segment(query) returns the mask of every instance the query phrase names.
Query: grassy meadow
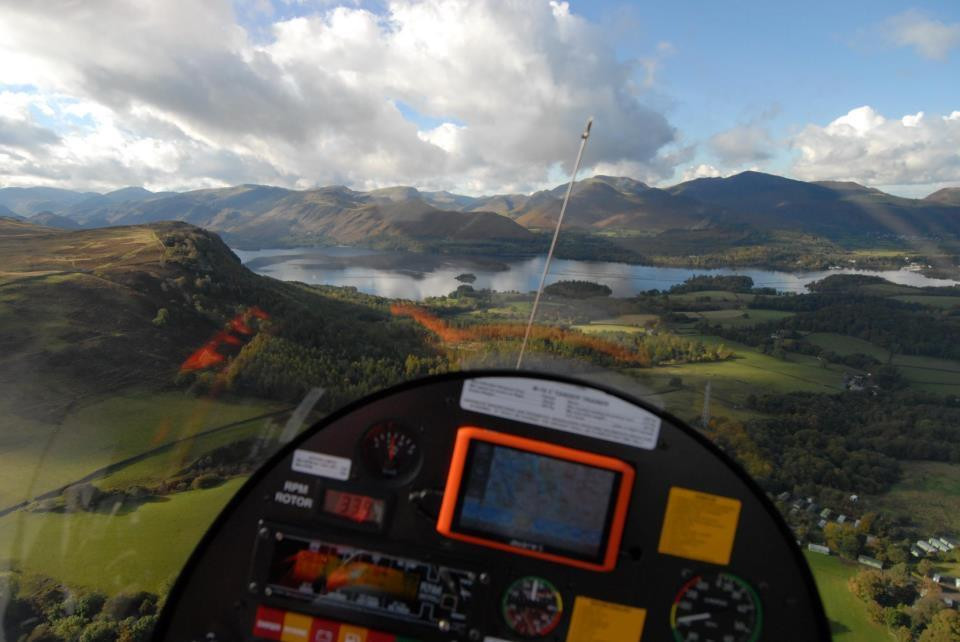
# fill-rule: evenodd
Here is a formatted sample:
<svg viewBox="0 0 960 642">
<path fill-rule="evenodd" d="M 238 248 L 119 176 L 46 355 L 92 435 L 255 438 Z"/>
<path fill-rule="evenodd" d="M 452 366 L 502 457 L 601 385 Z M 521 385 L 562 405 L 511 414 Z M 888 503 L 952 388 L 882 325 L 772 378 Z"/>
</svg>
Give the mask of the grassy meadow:
<svg viewBox="0 0 960 642">
<path fill-rule="evenodd" d="M 855 564 L 843 561 L 836 557 L 824 555 L 818 553 L 806 552 L 805 557 L 813 572 L 831 627 L 834 640 L 838 642 L 874 642 L 891 638 L 886 628 L 871 621 L 868 616 L 865 604 L 850 592 L 847 586 L 848 579 L 859 571 L 859 567 Z"/>
<path fill-rule="evenodd" d="M 58 424 L 8 418 L 0 437 L 0 510 L 24 500 L 73 482 L 103 467 L 178 440 L 186 440 L 201 432 L 281 410 L 282 404 L 259 400 L 222 399 L 200 398 L 179 392 L 155 393 L 128 393 L 115 397 L 109 397 L 79 408 Z M 191 450 L 173 449 L 163 458 L 153 458 L 139 468 L 152 467 L 151 476 L 160 478 L 177 470 L 190 462 Z"/>
<path fill-rule="evenodd" d="M 5 543 L 5 554 L 16 561 L 16 566 L 26 575 L 36 574 L 56 578 L 70 586 L 99 590 L 109 594 L 143 590 L 161 594 L 166 589 L 218 512 L 243 483 L 243 479 L 232 479 L 216 488 L 181 492 L 141 506 L 132 511 L 115 515 L 97 512 L 57 513 L 33 513 L 20 511 L 0 517 L 0 541 Z"/>
<path fill-rule="evenodd" d="M 872 499 L 879 509 L 897 514 L 907 514 L 931 534 L 940 534 L 946 531 L 954 533 L 960 532 L 960 466 L 942 462 L 912 461 L 903 463 L 903 478 L 889 492 Z"/>
</svg>

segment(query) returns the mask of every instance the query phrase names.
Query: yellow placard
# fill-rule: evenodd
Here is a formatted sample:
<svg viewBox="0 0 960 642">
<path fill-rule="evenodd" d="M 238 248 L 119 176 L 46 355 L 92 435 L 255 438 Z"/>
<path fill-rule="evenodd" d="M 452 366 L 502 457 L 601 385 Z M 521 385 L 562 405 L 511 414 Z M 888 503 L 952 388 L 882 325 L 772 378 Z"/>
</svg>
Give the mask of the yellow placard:
<svg viewBox="0 0 960 642">
<path fill-rule="evenodd" d="M 741 509 L 741 500 L 677 487 L 671 487 L 658 548 L 659 553 L 722 565 L 729 564 Z"/>
<path fill-rule="evenodd" d="M 646 615 L 646 609 L 602 601 L 578 595 L 575 600 L 566 642 L 637 642 L 641 639 Z"/>
<path fill-rule="evenodd" d="M 312 623 L 312 617 L 291 612 L 286 612 L 284 617 L 282 633 L 280 638 L 282 642 L 308 642 Z"/>
<path fill-rule="evenodd" d="M 346 625 L 341 625 L 338 642 L 366 642 L 368 630 L 364 628 Z"/>
</svg>

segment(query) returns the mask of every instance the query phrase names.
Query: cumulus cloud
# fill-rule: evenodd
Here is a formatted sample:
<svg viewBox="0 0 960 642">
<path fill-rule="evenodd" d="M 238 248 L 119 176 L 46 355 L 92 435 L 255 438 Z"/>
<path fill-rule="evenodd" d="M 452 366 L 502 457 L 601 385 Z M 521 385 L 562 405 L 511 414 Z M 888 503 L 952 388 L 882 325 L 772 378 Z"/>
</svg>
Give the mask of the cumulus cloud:
<svg viewBox="0 0 960 642">
<path fill-rule="evenodd" d="M 711 137 L 708 144 L 710 149 L 723 165 L 730 166 L 735 166 L 767 160 L 773 156 L 775 148 L 775 144 L 766 128 L 761 123 L 752 123 L 738 126 L 717 134 Z"/>
<path fill-rule="evenodd" d="M 682 175 L 682 181 L 687 181 L 702 178 L 709 178 L 720 177 L 724 175 L 719 169 L 712 165 L 700 163 L 694 166 L 691 166 L 685 169 Z"/>
<path fill-rule="evenodd" d="M 253 37 L 226 0 L 143 2 L 135 0 L 104 0 L 95 4 L 53 0 L 42 3 L 7 2 L 0 5 L 0 83 L 27 106 L 0 122 L 0 184 L 43 183 L 96 189 L 135 183 L 163 189 L 254 181 L 303 187 L 340 182 L 361 188 L 403 183 L 473 192 L 526 189 L 547 179 L 559 163 L 568 163 L 586 116 L 596 117 L 586 163 L 631 166 L 649 175 L 672 173 L 671 154 L 663 151 L 676 137 L 665 116 L 644 104 L 649 75 L 629 61 L 621 61 L 598 29 L 563 2 L 476 0 L 393 0 L 380 14 L 355 6 L 314 5 L 306 14 L 281 19 L 256 2 L 238 11 L 263 16 L 267 38 Z M 433 123 L 428 127 L 405 118 L 397 103 L 402 103 Z M 21 132 L 15 140 L 3 133 L 19 123 Z M 655 55 L 670 53 L 664 44 Z"/>
<path fill-rule="evenodd" d="M 916 10 L 909 10 L 885 20 L 881 29 L 887 40 L 898 46 L 912 47 L 921 56 L 936 60 L 945 60 L 952 49 L 960 45 L 960 22 L 948 23 L 934 19 Z"/>
<path fill-rule="evenodd" d="M 872 185 L 927 185 L 960 182 L 960 110 L 945 115 L 919 113 L 888 119 L 869 106 L 861 106 L 823 126 L 809 124 L 791 139 L 791 146 L 800 153 L 792 169 L 799 179 L 811 180 L 849 180 Z"/>
</svg>

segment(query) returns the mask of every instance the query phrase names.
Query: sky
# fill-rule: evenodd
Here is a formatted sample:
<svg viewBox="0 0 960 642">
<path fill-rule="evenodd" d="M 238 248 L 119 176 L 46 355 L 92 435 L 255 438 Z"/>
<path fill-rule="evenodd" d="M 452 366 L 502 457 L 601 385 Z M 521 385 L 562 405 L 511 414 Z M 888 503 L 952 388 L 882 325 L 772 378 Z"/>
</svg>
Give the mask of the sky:
<svg viewBox="0 0 960 642">
<path fill-rule="evenodd" d="M 656 186 L 756 169 L 803 180 L 850 180 L 904 196 L 921 197 L 945 186 L 960 186 L 960 2 L 837 1 L 796 3 L 690 0 L 683 3 L 557 0 L 317 0 L 48 0 L 36 3 L 0 0 L 0 187 L 39 185 L 104 192 L 130 185 L 175 191 L 255 182 L 302 189 L 339 183 L 360 190 L 399 184 L 471 194 L 530 192 L 567 181 L 586 118 L 595 118 L 581 177 L 599 173 L 629 176 Z"/>
</svg>

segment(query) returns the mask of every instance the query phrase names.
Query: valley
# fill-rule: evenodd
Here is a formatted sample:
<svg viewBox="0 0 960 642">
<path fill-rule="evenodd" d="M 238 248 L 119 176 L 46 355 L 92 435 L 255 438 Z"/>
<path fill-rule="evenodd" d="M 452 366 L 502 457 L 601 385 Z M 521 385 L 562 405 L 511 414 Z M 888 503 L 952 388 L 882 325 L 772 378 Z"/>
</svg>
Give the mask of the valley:
<svg viewBox="0 0 960 642">
<path fill-rule="evenodd" d="M 626 177 L 596 176 L 577 182 L 556 256 L 573 260 L 595 260 L 694 268 L 757 267 L 789 271 L 815 271 L 840 266 L 871 270 L 896 270 L 905 267 L 943 276 L 956 276 L 960 207 L 949 189 L 922 199 L 905 199 L 853 183 L 799 181 L 749 170 L 727 178 L 702 178 L 659 189 Z M 397 186 L 363 192 L 336 185 L 301 191 L 261 185 L 244 185 L 176 193 L 127 188 L 104 194 L 74 192 L 49 188 L 0 188 L 0 205 L 16 216 L 33 222 L 68 229 L 140 224 L 171 220 L 188 222 L 220 234 L 231 246 L 244 249 L 349 245 L 427 254 L 530 257 L 544 253 L 566 186 L 527 194 L 469 196 Z"/>
<path fill-rule="evenodd" d="M 498 275 L 509 260 L 474 257 L 469 265 L 449 264 L 450 256 L 411 255 L 425 274 L 447 265 L 445 294 L 411 298 L 371 296 L 355 288 L 281 281 L 250 272 L 217 236 L 182 222 L 66 231 L 6 218 L 0 231 L 0 320 L 5 330 L 0 402 L 7 418 L 0 432 L 0 562 L 21 587 L 55 584 L 82 595 L 128 595 L 146 591 L 160 601 L 180 564 L 233 489 L 268 455 L 311 422 L 356 397 L 405 379 L 453 369 L 512 366 L 532 298 L 527 288 L 488 289 L 483 271 Z M 955 532 L 955 474 L 960 458 L 956 428 L 960 423 L 960 357 L 944 339 L 960 325 L 960 288 L 894 284 L 875 275 L 828 273 L 806 289 L 779 293 L 741 273 L 694 274 L 656 288 L 615 293 L 578 274 L 546 293 L 532 337 L 528 368 L 566 373 L 614 386 L 689 421 L 728 451 L 769 491 L 802 541 L 830 546 L 844 559 L 863 553 L 894 566 L 912 561 L 909 544 L 918 537 Z M 801 496 L 866 523 L 838 551 L 835 532 L 791 507 Z M 813 564 L 827 591 L 838 592 L 856 568 L 835 558 Z M 838 620 L 837 639 L 859 640 L 877 627 L 853 607 Z M 137 563 L 121 567 L 110 563 L 118 546 L 137 551 Z M 350 251 L 373 267 L 398 268 L 397 259 Z M 957 564 L 956 554 L 942 554 L 935 563 Z M 263 253 L 262 269 L 284 257 Z M 37 602 L 39 594 L 26 589 L 18 599 Z M 48 626 L 68 626 L 54 617 Z"/>
</svg>

